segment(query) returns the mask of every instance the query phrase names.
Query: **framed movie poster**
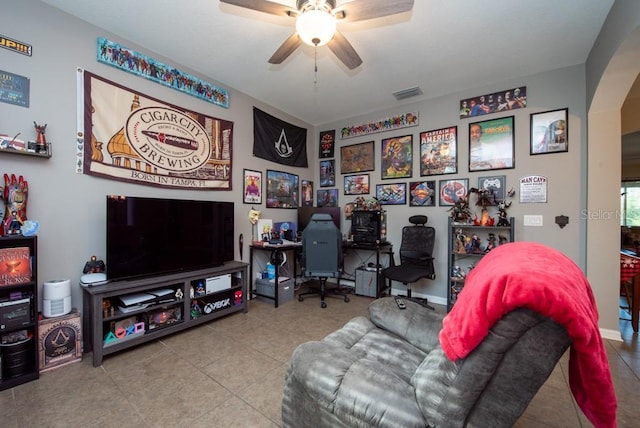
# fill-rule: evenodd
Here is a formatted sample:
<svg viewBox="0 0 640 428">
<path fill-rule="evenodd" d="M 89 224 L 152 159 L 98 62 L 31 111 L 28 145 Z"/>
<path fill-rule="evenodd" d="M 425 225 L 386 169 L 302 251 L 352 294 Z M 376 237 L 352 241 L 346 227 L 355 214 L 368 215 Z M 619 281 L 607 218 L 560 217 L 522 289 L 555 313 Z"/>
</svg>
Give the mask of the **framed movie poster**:
<svg viewBox="0 0 640 428">
<path fill-rule="evenodd" d="M 562 152 L 568 152 L 568 108 L 538 113 L 534 113 L 530 115 L 530 124 L 531 140 L 530 154 L 533 155 Z"/>
<path fill-rule="evenodd" d="M 373 171 L 375 167 L 374 141 L 344 146 L 340 148 L 341 153 L 340 164 L 342 174 L 356 173 L 360 172 Z"/>
<path fill-rule="evenodd" d="M 381 150 L 382 155 L 381 162 L 382 179 L 412 178 L 413 150 L 412 144 L 413 140 L 413 135 L 407 135 L 405 136 L 382 139 Z"/>
<path fill-rule="evenodd" d="M 370 193 L 369 180 L 369 174 L 362 174 L 358 175 L 344 176 L 344 195 L 357 195 L 368 194 Z"/>
<path fill-rule="evenodd" d="M 376 197 L 381 205 L 406 205 L 406 183 L 395 183 L 393 184 L 380 184 L 376 185 Z"/>
<path fill-rule="evenodd" d="M 314 190 L 313 181 L 303 180 L 301 182 L 301 191 L 302 199 L 301 206 L 313 206 L 314 196 Z"/>
<path fill-rule="evenodd" d="M 330 187 L 335 186 L 335 159 L 329 160 L 320 160 L 320 187 Z"/>
<path fill-rule="evenodd" d="M 436 195 L 435 190 L 436 183 L 434 179 L 433 181 L 415 181 L 409 183 L 409 193 L 410 197 L 409 202 L 409 206 L 414 207 L 426 207 L 435 206 Z"/>
<path fill-rule="evenodd" d="M 319 147 L 319 158 L 334 158 L 335 136 L 335 130 L 331 130 L 329 131 L 324 131 L 320 132 L 319 139 L 320 142 Z"/>
<path fill-rule="evenodd" d="M 299 194 L 299 188 L 298 175 L 280 171 L 267 170 L 267 195 L 266 208 L 282 208 L 293 209 L 298 208 Z"/>
<path fill-rule="evenodd" d="M 468 191 L 469 179 L 454 179 L 452 180 L 440 180 L 439 185 L 439 206 L 453 206 L 458 199 L 468 197 Z"/>
<path fill-rule="evenodd" d="M 473 122 L 469 124 L 469 172 L 486 170 L 507 169 L 514 168 L 514 116 L 500 118 L 478 122 Z"/>
<path fill-rule="evenodd" d="M 449 127 L 420 133 L 420 175 L 424 176 L 448 174 L 453 174 L 457 173 L 457 126 Z"/>
<path fill-rule="evenodd" d="M 317 191 L 317 207 L 338 207 L 338 189 L 324 189 Z"/>
<path fill-rule="evenodd" d="M 504 201 L 506 196 L 506 176 L 502 175 L 498 176 L 493 176 L 479 177 L 478 182 L 478 189 L 488 191 L 490 196 L 491 200 L 497 203 Z"/>
<path fill-rule="evenodd" d="M 243 178 L 244 188 L 244 192 L 243 203 L 252 204 L 262 204 L 262 172 L 244 169 Z"/>
</svg>

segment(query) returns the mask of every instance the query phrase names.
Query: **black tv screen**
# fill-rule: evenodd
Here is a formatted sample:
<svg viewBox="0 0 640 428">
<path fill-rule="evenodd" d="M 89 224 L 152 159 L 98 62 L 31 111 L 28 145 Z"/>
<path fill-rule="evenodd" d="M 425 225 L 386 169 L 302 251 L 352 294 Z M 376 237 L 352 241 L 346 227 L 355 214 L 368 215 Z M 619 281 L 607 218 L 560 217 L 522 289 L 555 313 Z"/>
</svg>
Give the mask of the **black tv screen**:
<svg viewBox="0 0 640 428">
<path fill-rule="evenodd" d="M 108 195 L 107 199 L 106 272 L 108 280 L 116 280 L 145 276 L 150 276 L 222 265 L 226 261 L 233 260 L 234 204 L 230 202 L 202 201 L 136 197 Z"/>
<path fill-rule="evenodd" d="M 297 228 L 299 236 L 309 223 L 311 218 L 313 214 L 318 213 L 325 213 L 330 214 L 334 223 L 339 230 L 341 230 L 341 226 L 340 219 L 341 214 L 340 207 L 299 207 L 297 214 Z"/>
</svg>

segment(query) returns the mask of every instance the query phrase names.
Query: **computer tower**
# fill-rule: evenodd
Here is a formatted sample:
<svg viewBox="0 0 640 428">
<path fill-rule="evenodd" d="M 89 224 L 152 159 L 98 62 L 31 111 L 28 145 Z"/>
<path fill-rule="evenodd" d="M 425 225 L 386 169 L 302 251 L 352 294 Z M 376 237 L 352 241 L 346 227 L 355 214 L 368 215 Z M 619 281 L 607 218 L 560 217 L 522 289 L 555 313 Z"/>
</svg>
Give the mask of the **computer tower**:
<svg viewBox="0 0 640 428">
<path fill-rule="evenodd" d="M 373 243 L 386 241 L 386 212 L 382 210 L 363 211 L 357 210 L 352 212 L 351 221 L 351 233 L 353 242 L 368 243 Z"/>
</svg>

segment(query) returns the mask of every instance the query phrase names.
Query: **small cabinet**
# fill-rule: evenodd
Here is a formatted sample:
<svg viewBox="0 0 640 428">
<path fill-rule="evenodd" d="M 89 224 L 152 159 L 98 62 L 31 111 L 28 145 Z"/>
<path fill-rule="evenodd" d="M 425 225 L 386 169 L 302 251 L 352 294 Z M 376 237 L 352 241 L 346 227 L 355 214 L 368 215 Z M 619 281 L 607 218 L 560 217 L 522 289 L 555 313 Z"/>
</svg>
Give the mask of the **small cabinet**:
<svg viewBox="0 0 640 428">
<path fill-rule="evenodd" d="M 37 237 L 26 237 L 17 235 L 0 237 L 0 390 L 4 390 L 39 378 L 38 348 L 37 291 Z"/>
<path fill-rule="evenodd" d="M 502 244 L 514 241 L 514 220 L 512 216 L 509 220 L 509 226 L 480 226 L 453 222 L 451 218 L 448 219 L 448 277 L 447 302 L 447 311 L 451 310 L 464 286 L 465 279 L 470 270 L 493 248 Z"/>
<path fill-rule="evenodd" d="M 83 309 L 84 352 L 93 351 L 93 366 L 99 366 L 105 356 L 214 319 L 239 311 L 247 312 L 248 287 L 247 282 L 247 264 L 233 261 L 219 267 L 132 280 L 118 281 L 97 286 L 83 286 Z"/>
</svg>

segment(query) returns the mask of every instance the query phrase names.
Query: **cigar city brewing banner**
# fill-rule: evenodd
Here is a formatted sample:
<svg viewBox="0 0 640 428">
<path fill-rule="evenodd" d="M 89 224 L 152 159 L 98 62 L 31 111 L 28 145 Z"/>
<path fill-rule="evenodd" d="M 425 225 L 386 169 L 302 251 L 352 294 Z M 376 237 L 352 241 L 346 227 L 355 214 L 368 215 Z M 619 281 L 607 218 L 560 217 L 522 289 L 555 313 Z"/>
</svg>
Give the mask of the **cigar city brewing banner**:
<svg viewBox="0 0 640 428">
<path fill-rule="evenodd" d="M 102 78 L 84 70 L 78 69 L 78 106 L 78 147 L 77 172 L 110 179 L 160 187 L 209 190 L 231 190 L 232 146 L 233 122 L 219 119 L 194 112 L 166 103 Z"/>
</svg>

